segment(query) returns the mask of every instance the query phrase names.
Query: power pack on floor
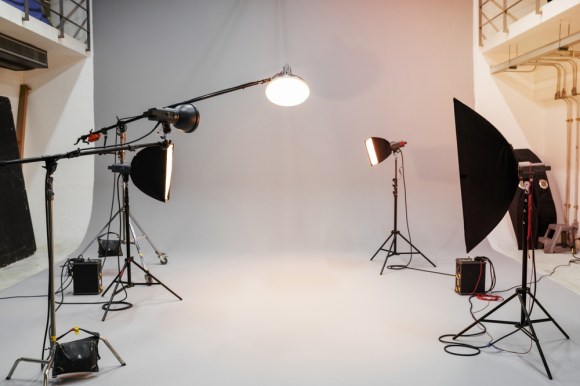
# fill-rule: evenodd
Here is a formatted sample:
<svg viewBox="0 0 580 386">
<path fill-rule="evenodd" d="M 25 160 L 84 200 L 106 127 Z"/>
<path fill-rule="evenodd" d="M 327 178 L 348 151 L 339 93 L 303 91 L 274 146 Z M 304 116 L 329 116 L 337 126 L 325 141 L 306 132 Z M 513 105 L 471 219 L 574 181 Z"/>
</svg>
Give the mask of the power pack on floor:
<svg viewBox="0 0 580 386">
<path fill-rule="evenodd" d="M 102 290 L 102 277 L 100 261 L 96 260 L 89 260 L 83 261 L 74 261 L 72 266 L 73 286 L 73 293 L 76 295 L 90 295 L 99 294 Z"/>
<path fill-rule="evenodd" d="M 477 258 L 474 259 L 470 258 L 456 258 L 455 292 L 462 295 L 473 295 L 485 293 L 486 262 Z"/>
</svg>

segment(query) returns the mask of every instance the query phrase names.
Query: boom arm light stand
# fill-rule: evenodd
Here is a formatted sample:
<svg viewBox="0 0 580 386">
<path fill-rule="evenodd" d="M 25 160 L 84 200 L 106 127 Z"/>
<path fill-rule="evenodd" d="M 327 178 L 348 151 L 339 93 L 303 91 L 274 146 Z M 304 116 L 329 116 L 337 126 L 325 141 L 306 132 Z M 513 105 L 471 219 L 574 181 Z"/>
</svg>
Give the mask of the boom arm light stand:
<svg viewBox="0 0 580 386">
<path fill-rule="evenodd" d="M 98 140 L 101 134 L 105 134 L 112 129 L 116 129 L 122 133 L 122 143 L 127 124 L 146 118 L 161 123 L 163 127 L 163 133 L 168 134 L 171 130 L 170 125 L 186 133 L 194 132 L 199 125 L 200 115 L 193 103 L 257 85 L 269 83 L 265 94 L 271 102 L 283 106 L 294 106 L 303 102 L 308 98 L 310 91 L 305 82 L 299 77 L 292 74 L 290 67 L 287 63 L 281 72 L 271 77 L 256 81 L 250 82 L 169 105 L 163 108 L 150 108 L 141 115 L 119 121 L 115 124 L 101 129 L 95 132 L 91 132 L 78 138 L 77 141 L 90 142 Z M 142 266 L 136 263 L 130 255 L 129 236 L 132 229 L 130 222 L 131 218 L 129 210 L 128 177 L 130 173 L 136 186 L 146 194 L 154 198 L 164 201 L 168 198 L 168 194 L 162 195 L 152 194 L 151 190 L 143 189 L 144 185 L 137 182 L 142 178 L 135 178 L 133 172 L 118 165 L 113 165 L 113 171 L 123 174 L 123 205 L 125 237 L 127 251 L 125 264 L 115 279 L 104 292 L 103 295 L 115 284 L 114 290 L 109 303 L 102 307 L 106 310 L 102 320 L 104 320 L 112 304 L 114 296 L 124 289 L 117 289 L 121 283 L 129 287 L 135 284 L 131 280 L 131 263 L 135 265 L 146 273 L 147 284 L 151 284 L 151 278 L 155 280 L 181 300 L 181 298 L 153 276 Z M 163 265 L 167 262 L 165 254 L 158 254 Z M 121 279 L 127 269 L 127 281 L 123 283 Z M 130 308 L 129 304 L 115 310 Z M 139 154 L 132 160 L 134 164 Z M 120 158 L 123 163 L 123 157 Z"/>
<path fill-rule="evenodd" d="M 59 159 L 74 158 L 82 156 L 99 154 L 106 154 L 126 150 L 134 150 L 140 148 L 156 146 L 166 146 L 166 142 L 160 143 L 151 143 L 139 145 L 128 145 L 113 147 L 105 150 L 101 149 L 79 149 L 63 154 L 30 158 L 2 161 L 0 161 L 0 167 L 5 166 L 29 163 L 44 162 L 46 171 L 45 182 L 45 205 L 46 227 L 49 283 L 48 295 L 49 313 L 49 339 L 50 343 L 49 352 L 47 358 L 38 359 L 23 357 L 16 360 L 9 373 L 6 379 L 10 379 L 16 368 L 20 362 L 26 362 L 39 363 L 42 365 L 44 374 L 44 386 L 48 386 L 48 375 L 54 363 L 57 338 L 56 329 L 55 295 L 54 290 L 54 243 L 53 220 L 53 203 L 54 199 L 53 180 L 52 174 L 56 171 Z M 113 353 L 123 367 L 125 363 L 121 358 L 107 341 L 102 339 Z"/>
<path fill-rule="evenodd" d="M 86 142 L 99 140 L 101 134 L 105 134 L 110 130 L 145 118 L 162 123 L 166 134 L 170 131 L 169 124 L 186 133 L 194 132 L 199 124 L 200 115 L 193 103 L 247 88 L 268 83 L 266 90 L 266 96 L 273 103 L 282 106 L 295 106 L 304 102 L 310 95 L 309 87 L 302 78 L 293 74 L 289 65 L 287 63 L 280 72 L 271 77 L 247 83 L 210 93 L 187 100 L 169 105 L 161 109 L 151 108 L 138 116 L 127 119 L 120 120 L 115 124 L 87 134 L 78 138 L 75 144 L 81 141 Z"/>
</svg>

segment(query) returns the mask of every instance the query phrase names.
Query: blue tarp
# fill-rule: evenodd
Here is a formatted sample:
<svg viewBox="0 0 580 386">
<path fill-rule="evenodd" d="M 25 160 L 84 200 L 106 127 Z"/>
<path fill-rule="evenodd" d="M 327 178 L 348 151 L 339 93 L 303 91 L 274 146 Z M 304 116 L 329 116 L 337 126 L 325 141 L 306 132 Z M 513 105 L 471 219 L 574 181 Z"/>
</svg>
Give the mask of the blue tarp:
<svg viewBox="0 0 580 386">
<path fill-rule="evenodd" d="M 33 0 L 29 0 L 29 14 L 33 17 L 42 21 L 50 25 L 48 18 L 44 14 L 42 10 L 42 6 L 37 2 Z M 1 0 L 3 1 L 23 11 L 24 11 L 25 7 L 24 5 L 25 1 L 23 0 Z"/>
</svg>

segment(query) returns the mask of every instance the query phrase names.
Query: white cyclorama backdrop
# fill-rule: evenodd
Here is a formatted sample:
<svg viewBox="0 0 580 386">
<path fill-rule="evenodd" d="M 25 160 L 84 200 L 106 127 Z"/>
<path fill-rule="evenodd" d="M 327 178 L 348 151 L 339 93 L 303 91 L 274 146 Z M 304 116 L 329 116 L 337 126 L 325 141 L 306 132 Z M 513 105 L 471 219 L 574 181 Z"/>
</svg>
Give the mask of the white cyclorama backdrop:
<svg viewBox="0 0 580 386">
<path fill-rule="evenodd" d="M 441 250 L 456 251 L 449 259 L 465 256 L 452 97 L 473 107 L 472 2 L 461 0 L 422 1 L 368 0 L 313 0 L 130 1 L 102 0 L 94 3 L 95 113 L 97 129 L 113 124 L 116 118 L 137 115 L 152 107 L 160 107 L 276 74 L 286 63 L 311 86 L 311 97 L 301 106 L 286 108 L 273 105 L 264 97 L 265 86 L 257 86 L 196 103 L 202 117 L 198 130 L 188 135 L 174 129 L 169 138 L 176 144 L 171 200 L 164 204 L 147 197 L 131 184 L 131 211 L 160 249 L 167 252 L 188 250 L 195 259 L 204 254 L 321 251 L 368 251 L 369 257 L 393 228 L 393 201 L 391 180 L 394 176 L 394 157 L 371 169 L 363 142 L 370 135 L 409 142 L 403 150 L 412 242 L 427 255 Z M 113 161 L 111 157 L 97 157 L 93 216 L 87 238 L 92 238 L 108 218 L 113 177 L 107 168 Z M 141 121 L 128 126 L 129 139 L 140 137 L 153 128 L 153 122 Z M 401 180 L 399 202 L 399 228 L 405 232 L 404 188 Z M 144 141 L 158 141 L 155 134 Z"/>
</svg>

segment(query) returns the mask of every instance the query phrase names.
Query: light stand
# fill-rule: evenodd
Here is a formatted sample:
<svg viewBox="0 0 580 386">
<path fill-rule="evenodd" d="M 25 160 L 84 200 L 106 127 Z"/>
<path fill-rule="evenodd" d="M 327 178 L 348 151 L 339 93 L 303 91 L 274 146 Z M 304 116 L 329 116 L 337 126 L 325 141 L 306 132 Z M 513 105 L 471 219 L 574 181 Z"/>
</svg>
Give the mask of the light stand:
<svg viewBox="0 0 580 386">
<path fill-rule="evenodd" d="M 415 254 L 419 254 L 429 262 L 433 267 L 437 266 L 412 244 L 405 236 L 401 234 L 397 227 L 398 207 L 398 180 L 397 176 L 398 166 L 398 156 L 401 152 L 400 149 L 406 145 L 406 141 L 390 142 L 382 138 L 372 137 L 365 141 L 367 151 L 371 165 L 374 166 L 386 159 L 391 154 L 395 154 L 394 174 L 393 183 L 393 193 L 394 209 L 393 220 L 394 226 L 389 236 L 377 250 L 370 259 L 372 261 L 380 251 L 386 251 L 387 255 L 380 273 L 382 275 L 388 260 L 392 256 L 396 255 Z M 397 238 L 400 237 L 410 246 L 410 251 L 406 252 L 399 252 L 397 249 Z M 391 241 L 387 249 L 384 248 L 390 239 Z"/>
<path fill-rule="evenodd" d="M 53 157 L 41 157 L 36 161 L 44 161 L 46 170 L 45 179 L 45 204 L 48 264 L 49 286 L 48 285 L 49 319 L 49 336 L 50 344 L 49 353 L 46 359 L 36 359 L 24 357 L 17 359 L 5 379 L 9 380 L 20 362 L 25 362 L 40 363 L 43 368 L 44 378 L 44 386 L 48 386 L 48 375 L 54 361 L 56 342 L 55 302 L 54 287 L 54 256 L 53 233 L 53 204 L 54 196 L 52 175 L 55 171 L 57 167 L 57 159 Z"/>
<path fill-rule="evenodd" d="M 534 173 L 549 170 L 548 166 L 536 164 L 522 163 L 518 167 L 520 176 L 524 181 L 524 198 L 522 222 L 522 269 L 521 284 L 512 295 L 500 303 L 500 304 L 453 337 L 454 340 L 462 336 L 473 327 L 483 322 L 503 324 L 510 324 L 514 326 L 515 330 L 495 340 L 489 344 L 490 346 L 519 331 L 523 332 L 535 343 L 547 374 L 548 378 L 552 379 L 551 373 L 544 355 L 537 335 L 533 327 L 534 323 L 548 322 L 552 322 L 565 337 L 569 340 L 569 337 L 537 299 L 530 289 L 527 282 L 527 274 L 528 268 L 527 264 L 529 243 L 532 241 L 531 229 L 533 229 L 532 205 L 531 204 L 532 197 L 531 190 Z M 497 311 L 517 296 L 520 304 L 520 317 L 519 321 L 511 321 L 488 319 L 488 317 Z M 533 309 L 533 305 L 537 305 L 547 317 L 540 319 L 531 319 L 531 314 Z M 528 311 L 527 300 L 528 296 L 533 303 Z"/>
<path fill-rule="evenodd" d="M 370 259 L 372 261 L 377 254 L 381 251 L 386 251 L 387 253 L 380 274 L 382 275 L 388 260 L 392 256 L 398 255 L 415 254 L 419 254 L 429 262 L 434 268 L 436 265 L 413 245 L 405 236 L 401 234 L 397 227 L 398 207 L 398 180 L 397 176 L 398 164 L 398 159 L 397 154 L 401 150 L 395 150 L 395 175 L 393 179 L 393 202 L 394 200 L 393 229 L 389 236 Z M 402 238 L 407 243 L 410 248 L 410 251 L 404 252 L 397 251 L 397 237 Z M 384 247 L 389 241 L 390 239 L 391 242 L 386 250 Z"/>
<path fill-rule="evenodd" d="M 58 160 L 66 158 L 73 158 L 88 155 L 103 154 L 125 150 L 131 150 L 143 147 L 159 146 L 164 145 L 158 143 L 141 145 L 112 147 L 107 149 L 80 149 L 64 154 L 4 161 L 0 161 L 0 166 L 4 166 L 38 162 L 45 162 L 46 175 L 45 178 L 45 205 L 46 227 L 49 283 L 48 295 L 49 311 L 48 319 L 49 325 L 49 339 L 50 343 L 49 352 L 47 358 L 38 359 L 25 357 L 17 359 L 11 369 L 6 379 L 10 379 L 20 362 L 40 363 L 43 368 L 44 378 L 43 385 L 48 386 L 48 375 L 53 365 L 55 358 L 55 352 L 57 343 L 55 301 L 54 284 L 54 243 L 53 220 L 53 203 L 54 199 L 53 180 L 52 174 L 56 171 Z M 125 363 L 105 338 L 99 337 L 107 346 L 112 352 L 121 365 L 124 367 Z"/>
<path fill-rule="evenodd" d="M 157 284 L 162 286 L 180 300 L 183 299 L 163 283 L 142 266 L 135 262 L 131 254 L 131 243 L 129 239 L 129 235 L 131 230 L 130 219 L 129 194 L 128 185 L 130 170 L 130 166 L 125 164 L 120 165 L 112 165 L 110 170 L 121 174 L 123 179 L 123 216 L 125 239 L 126 255 L 124 265 L 118 273 L 115 278 L 103 293 L 102 296 L 114 285 L 112 294 L 108 303 L 102 306 L 105 312 L 102 318 L 103 322 L 110 310 L 122 310 L 130 307 L 128 303 L 118 302 L 116 304 L 127 304 L 121 308 L 112 309 L 111 306 L 116 295 L 124 290 L 137 284 L 153 285 Z M 131 275 L 131 267 L 132 263 L 144 273 L 148 283 L 133 283 Z M 127 282 L 122 281 L 125 271 L 127 272 Z M 123 285 L 121 289 L 118 289 L 119 285 Z"/>
</svg>

